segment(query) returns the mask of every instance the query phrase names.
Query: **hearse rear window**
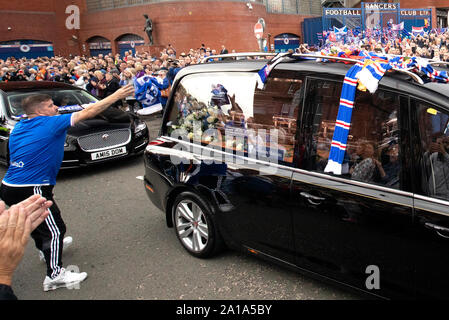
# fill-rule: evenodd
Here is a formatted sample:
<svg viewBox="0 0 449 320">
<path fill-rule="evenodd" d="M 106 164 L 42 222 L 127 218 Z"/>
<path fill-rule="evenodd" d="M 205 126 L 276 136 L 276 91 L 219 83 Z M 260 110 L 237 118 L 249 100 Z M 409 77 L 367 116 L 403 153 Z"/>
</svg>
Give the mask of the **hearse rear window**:
<svg viewBox="0 0 449 320">
<path fill-rule="evenodd" d="M 259 154 L 268 152 L 269 158 L 292 164 L 295 140 L 298 111 L 303 93 L 303 80 L 290 74 L 274 72 L 262 90 L 256 88 L 256 78 L 254 73 L 234 73 L 214 73 L 190 75 L 183 78 L 177 88 L 169 119 L 165 127 L 165 134 L 172 135 L 184 131 L 190 140 L 201 139 L 202 144 L 209 144 L 236 151 L 246 155 L 255 152 Z"/>
</svg>

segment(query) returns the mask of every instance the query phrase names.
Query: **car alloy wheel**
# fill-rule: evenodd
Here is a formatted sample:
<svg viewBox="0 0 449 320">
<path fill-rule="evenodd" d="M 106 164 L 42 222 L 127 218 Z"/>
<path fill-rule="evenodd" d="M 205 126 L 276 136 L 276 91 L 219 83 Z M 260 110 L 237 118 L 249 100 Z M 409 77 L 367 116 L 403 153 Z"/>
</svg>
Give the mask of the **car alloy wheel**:
<svg viewBox="0 0 449 320">
<path fill-rule="evenodd" d="M 190 200 L 184 200 L 179 202 L 175 210 L 175 226 L 180 240 L 187 249 L 192 252 L 199 253 L 203 251 L 208 244 L 209 236 L 209 227 L 204 213 L 201 208 L 197 204 Z"/>
<path fill-rule="evenodd" d="M 200 196 L 194 192 L 184 191 L 177 196 L 171 208 L 174 228 L 178 239 L 186 250 L 192 255 L 199 258 L 207 258 L 212 256 L 222 250 L 225 246 L 224 242 L 216 226 L 212 215 L 211 206 Z"/>
</svg>

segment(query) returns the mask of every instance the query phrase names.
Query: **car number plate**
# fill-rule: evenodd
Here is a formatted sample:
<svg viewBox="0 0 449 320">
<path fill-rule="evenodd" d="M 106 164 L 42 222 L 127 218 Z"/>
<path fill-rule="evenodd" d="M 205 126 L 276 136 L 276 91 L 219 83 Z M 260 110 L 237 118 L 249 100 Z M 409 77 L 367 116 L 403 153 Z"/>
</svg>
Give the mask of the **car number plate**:
<svg viewBox="0 0 449 320">
<path fill-rule="evenodd" d="M 122 147 L 118 148 L 107 150 L 102 151 L 94 153 L 91 154 L 91 156 L 92 160 L 96 160 L 103 159 L 116 156 L 119 155 L 126 154 L 126 147 Z"/>
</svg>

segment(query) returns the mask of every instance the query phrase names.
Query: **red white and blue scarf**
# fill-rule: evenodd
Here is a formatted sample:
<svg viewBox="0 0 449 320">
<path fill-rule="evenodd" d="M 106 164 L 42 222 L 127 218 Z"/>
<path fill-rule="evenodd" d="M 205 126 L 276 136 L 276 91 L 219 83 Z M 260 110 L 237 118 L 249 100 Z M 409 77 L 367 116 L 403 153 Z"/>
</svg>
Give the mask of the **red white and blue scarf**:
<svg viewBox="0 0 449 320">
<path fill-rule="evenodd" d="M 381 56 L 373 53 L 353 51 L 351 52 L 340 52 L 335 56 L 342 57 L 354 57 L 359 60 L 355 65 L 348 70 L 344 79 L 341 95 L 339 108 L 327 166 L 324 171 L 338 175 L 341 175 L 342 169 L 342 165 L 347 146 L 347 138 L 350 130 L 356 92 L 358 86 L 365 88 L 372 94 L 376 92 L 378 87 L 379 82 L 388 70 L 395 69 L 399 69 L 417 73 L 423 73 L 425 81 L 445 83 L 449 83 L 449 74 L 445 71 L 437 71 L 426 60 L 414 57 L 395 57 Z M 258 72 L 258 88 L 262 89 L 270 73 L 278 63 L 285 61 L 286 57 L 291 56 L 291 53 L 283 53 L 276 56 Z M 316 59 L 320 59 L 319 54 Z"/>
</svg>

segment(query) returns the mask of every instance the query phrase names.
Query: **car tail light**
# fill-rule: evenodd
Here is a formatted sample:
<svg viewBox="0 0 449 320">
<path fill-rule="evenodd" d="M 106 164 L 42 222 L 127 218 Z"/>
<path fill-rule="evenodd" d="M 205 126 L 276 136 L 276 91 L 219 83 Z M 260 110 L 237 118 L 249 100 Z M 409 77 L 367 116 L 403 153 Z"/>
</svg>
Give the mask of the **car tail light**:
<svg viewBox="0 0 449 320">
<path fill-rule="evenodd" d="M 156 146 L 165 143 L 165 141 L 158 139 L 150 141 L 148 145 Z"/>
<path fill-rule="evenodd" d="M 150 186 L 147 184 L 145 184 L 145 186 L 150 192 L 154 193 L 154 189 Z"/>
</svg>

